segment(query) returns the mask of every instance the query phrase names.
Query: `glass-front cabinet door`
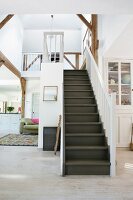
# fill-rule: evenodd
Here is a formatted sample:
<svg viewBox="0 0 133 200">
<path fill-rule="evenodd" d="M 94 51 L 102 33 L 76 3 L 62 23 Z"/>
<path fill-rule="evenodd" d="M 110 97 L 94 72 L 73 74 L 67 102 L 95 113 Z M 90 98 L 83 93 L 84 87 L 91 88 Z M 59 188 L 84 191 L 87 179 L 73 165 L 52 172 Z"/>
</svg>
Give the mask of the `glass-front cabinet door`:
<svg viewBox="0 0 133 200">
<path fill-rule="evenodd" d="M 126 105 L 130 105 L 132 104 L 131 91 L 132 93 L 131 86 L 131 62 L 127 61 L 123 62 L 124 61 L 109 61 L 108 63 L 107 61 L 108 75 L 108 89 L 109 93 L 116 92 L 116 104 L 119 105 L 123 106 Z"/>
</svg>

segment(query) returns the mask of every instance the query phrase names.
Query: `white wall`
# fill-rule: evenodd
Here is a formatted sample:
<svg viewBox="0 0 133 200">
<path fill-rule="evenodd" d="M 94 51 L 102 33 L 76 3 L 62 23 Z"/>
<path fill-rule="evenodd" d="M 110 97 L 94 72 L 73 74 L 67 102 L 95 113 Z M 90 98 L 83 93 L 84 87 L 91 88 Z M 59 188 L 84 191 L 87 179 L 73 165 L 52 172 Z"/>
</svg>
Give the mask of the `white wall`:
<svg viewBox="0 0 133 200">
<path fill-rule="evenodd" d="M 98 30 L 99 48 L 98 52 L 99 56 L 99 67 L 102 74 L 103 74 L 104 60 L 104 58 L 107 52 L 110 48 L 112 45 L 112 48 L 118 38 L 120 37 L 121 33 L 125 30 L 128 25 L 132 20 L 133 19 L 133 15 L 98 15 Z"/>
<path fill-rule="evenodd" d="M 23 50 L 23 52 L 30 52 L 28 53 L 37 52 L 43 52 L 43 32 L 49 30 L 25 30 L 24 33 Z M 64 32 L 64 51 L 75 52 L 80 52 L 81 50 L 81 31 L 79 30 L 54 30 L 52 31 Z"/>
<path fill-rule="evenodd" d="M 21 69 L 22 50 L 23 33 L 23 29 L 20 21 L 16 14 L 0 31 L 0 51 L 14 64 L 16 68 Z"/>
<path fill-rule="evenodd" d="M 44 63 L 46 64 L 42 64 L 41 78 L 40 81 L 40 110 L 39 114 L 40 114 L 39 120 L 40 118 L 39 125 L 39 134 L 38 147 L 41 148 L 43 147 L 43 127 L 55 127 L 58 125 L 59 115 L 61 114 L 62 110 L 62 94 L 63 74 L 63 63 L 53 63 L 55 64 L 48 63 Z M 43 94 L 44 86 L 58 86 L 58 92 L 57 101 L 43 101 Z"/>
<path fill-rule="evenodd" d="M 107 51 L 114 41 L 118 38 L 121 33 L 126 27 L 131 20 L 133 19 L 133 15 L 98 15 L 99 21 L 98 20 L 99 26 L 98 25 L 99 31 L 99 33 L 98 33 L 100 41 L 100 48 L 104 49 L 103 50 L 103 53 Z"/>
<path fill-rule="evenodd" d="M 33 93 L 40 93 L 40 80 L 36 80 L 32 79 L 31 80 L 27 80 L 26 83 L 26 89 L 25 104 L 25 117 L 27 118 L 31 118 L 32 116 L 32 97 Z"/>
<path fill-rule="evenodd" d="M 133 59 L 133 19 L 126 27 L 119 37 L 116 40 L 112 45 L 107 52 L 106 51 L 105 57 L 114 58 L 132 59 Z"/>
</svg>

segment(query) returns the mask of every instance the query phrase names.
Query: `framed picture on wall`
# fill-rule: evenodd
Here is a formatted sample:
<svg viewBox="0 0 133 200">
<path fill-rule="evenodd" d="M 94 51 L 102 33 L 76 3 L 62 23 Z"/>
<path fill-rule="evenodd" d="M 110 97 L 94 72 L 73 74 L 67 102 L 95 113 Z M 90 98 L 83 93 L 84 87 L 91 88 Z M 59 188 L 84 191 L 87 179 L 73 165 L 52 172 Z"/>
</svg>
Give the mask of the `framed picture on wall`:
<svg viewBox="0 0 133 200">
<path fill-rule="evenodd" d="M 43 101 L 57 101 L 58 93 L 58 87 L 56 86 L 44 86 L 43 93 Z"/>
</svg>

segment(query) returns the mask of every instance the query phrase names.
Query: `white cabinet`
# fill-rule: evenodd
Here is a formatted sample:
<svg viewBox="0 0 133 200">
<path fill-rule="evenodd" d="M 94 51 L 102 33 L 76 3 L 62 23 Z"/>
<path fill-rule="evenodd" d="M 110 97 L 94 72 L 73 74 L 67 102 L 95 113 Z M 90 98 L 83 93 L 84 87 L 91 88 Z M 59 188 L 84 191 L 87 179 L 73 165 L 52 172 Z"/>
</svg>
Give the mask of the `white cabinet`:
<svg viewBox="0 0 133 200">
<path fill-rule="evenodd" d="M 19 134 L 19 128 L 21 116 L 20 114 L 0 114 L 0 133 L 10 134 L 9 133 Z"/>
<path fill-rule="evenodd" d="M 107 59 L 105 62 L 104 78 L 106 85 L 107 89 L 109 93 L 116 92 L 116 120 L 117 130 L 116 139 L 117 147 L 129 147 L 129 145 L 131 137 L 131 130 L 133 119 L 133 109 L 132 92 L 133 86 L 132 81 L 133 83 L 132 76 L 132 69 L 133 65 L 131 60 L 111 59 Z"/>
</svg>

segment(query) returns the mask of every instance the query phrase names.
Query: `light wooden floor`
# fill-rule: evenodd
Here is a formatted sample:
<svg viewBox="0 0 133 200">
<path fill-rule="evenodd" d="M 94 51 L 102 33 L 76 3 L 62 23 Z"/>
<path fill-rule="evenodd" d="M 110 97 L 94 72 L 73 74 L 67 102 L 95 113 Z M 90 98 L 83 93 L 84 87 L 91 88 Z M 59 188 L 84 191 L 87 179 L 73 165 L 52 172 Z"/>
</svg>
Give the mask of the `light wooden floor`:
<svg viewBox="0 0 133 200">
<path fill-rule="evenodd" d="M 59 170 L 60 166 L 59 155 L 55 156 L 54 157 L 53 152 L 44 152 L 39 150 L 35 147 L 2 147 L 1 145 L 0 150 L 0 200 L 133 200 L 133 153 L 125 149 L 117 149 L 117 175 L 115 178 L 111 178 L 108 176 L 73 176 L 61 177 Z"/>
</svg>

